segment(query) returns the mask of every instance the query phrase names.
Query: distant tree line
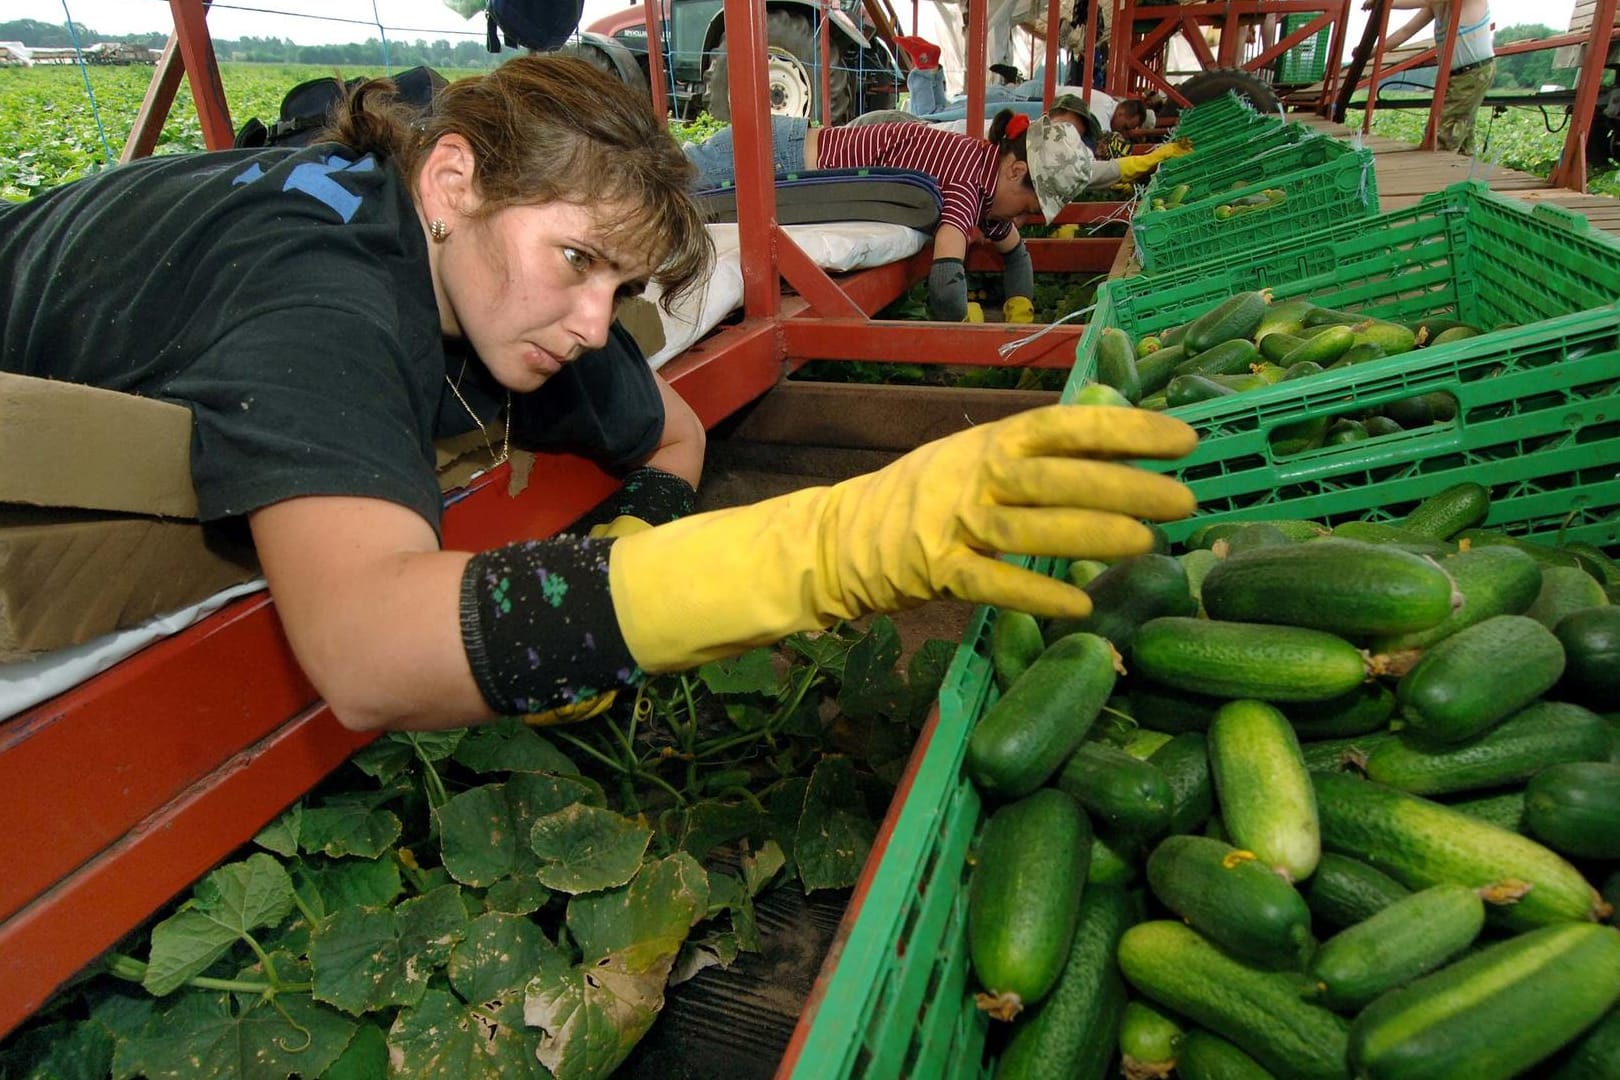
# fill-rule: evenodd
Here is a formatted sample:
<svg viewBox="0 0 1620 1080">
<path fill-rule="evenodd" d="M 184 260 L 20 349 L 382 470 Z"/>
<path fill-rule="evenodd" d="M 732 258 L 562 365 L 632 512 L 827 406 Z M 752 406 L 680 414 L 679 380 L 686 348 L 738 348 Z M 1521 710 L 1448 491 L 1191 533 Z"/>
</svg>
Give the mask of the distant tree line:
<svg viewBox="0 0 1620 1080">
<path fill-rule="evenodd" d="M 248 36 L 238 39 L 213 38 L 214 49 L 220 61 L 232 61 L 339 66 L 378 65 L 384 58 L 383 42 L 375 36 L 362 43 L 302 46 L 281 38 Z M 453 42 L 446 39 L 409 41 L 388 39 L 386 56 L 390 67 L 397 70 L 421 64 L 439 68 L 493 67 L 507 56 L 488 53 L 482 34 Z M 67 23 L 52 24 L 30 19 L 0 22 L 0 41 L 18 41 L 30 47 L 72 47 L 74 40 Z M 103 35 L 82 23 L 73 23 L 80 47 L 100 42 L 124 42 L 161 50 L 168 39 L 165 33 Z M 469 26 L 482 29 L 482 23 L 475 20 Z"/>
<path fill-rule="evenodd" d="M 1575 68 L 1553 69 L 1553 59 L 1556 49 L 1542 49 L 1537 51 L 1498 57 L 1494 86 L 1534 89 L 1551 84 L 1572 88 L 1579 74 Z M 1493 41 L 1498 46 L 1521 41 L 1559 36 L 1566 32 L 1538 24 L 1512 26 L 1496 30 Z"/>
</svg>

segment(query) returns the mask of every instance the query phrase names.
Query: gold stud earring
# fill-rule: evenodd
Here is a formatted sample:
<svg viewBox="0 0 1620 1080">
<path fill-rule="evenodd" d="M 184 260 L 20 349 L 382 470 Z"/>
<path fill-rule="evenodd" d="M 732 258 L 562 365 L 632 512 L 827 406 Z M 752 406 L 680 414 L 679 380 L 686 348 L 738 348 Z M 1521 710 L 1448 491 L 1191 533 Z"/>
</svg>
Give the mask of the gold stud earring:
<svg viewBox="0 0 1620 1080">
<path fill-rule="evenodd" d="M 430 234 L 433 240 L 438 242 L 442 242 L 448 237 L 449 229 L 445 222 L 441 219 L 435 218 L 430 222 L 429 227 Z"/>
</svg>

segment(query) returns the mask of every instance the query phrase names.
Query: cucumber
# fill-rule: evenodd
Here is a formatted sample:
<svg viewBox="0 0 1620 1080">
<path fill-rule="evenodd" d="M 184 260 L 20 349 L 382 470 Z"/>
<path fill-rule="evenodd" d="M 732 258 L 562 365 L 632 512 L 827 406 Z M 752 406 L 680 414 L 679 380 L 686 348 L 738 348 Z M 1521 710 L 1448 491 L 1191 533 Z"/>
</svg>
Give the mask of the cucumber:
<svg viewBox="0 0 1620 1080">
<path fill-rule="evenodd" d="M 1318 416 L 1291 423 L 1279 425 L 1268 432 L 1268 441 L 1273 457 L 1285 457 L 1306 452 L 1324 445 L 1330 419 L 1325 416 Z M 1289 365 L 1291 370 L 1298 365 Z"/>
<path fill-rule="evenodd" d="M 1480 734 L 1540 696 L 1557 682 L 1564 668 L 1563 648 L 1549 629 L 1525 615 L 1497 615 L 1463 629 L 1434 645 L 1398 682 L 1396 691 L 1402 714 L 1399 724 L 1412 737 L 1427 743 L 1444 745 L 1465 741 Z"/>
<path fill-rule="evenodd" d="M 1444 558 L 1439 565 L 1449 575 L 1462 603 L 1445 620 L 1424 630 L 1374 638 L 1368 645 L 1374 653 L 1390 653 L 1408 649 L 1427 648 L 1462 629 L 1497 615 L 1524 613 L 1540 591 L 1543 567 L 1532 556 L 1512 547 L 1499 546 L 1473 549 Z"/>
<path fill-rule="evenodd" d="M 1253 548 L 1283 546 L 1291 546 L 1296 542 L 1280 529 L 1268 522 L 1250 522 L 1232 532 L 1216 543 L 1217 550 L 1223 548 L 1227 558 Z"/>
<path fill-rule="evenodd" d="M 1101 333 L 1096 352 L 1097 358 L 1096 375 L 1097 381 L 1114 388 L 1133 404 L 1139 401 L 1142 395 L 1142 384 L 1138 373 L 1136 351 L 1129 335 L 1123 330 L 1116 327 L 1107 327 Z"/>
<path fill-rule="evenodd" d="M 1488 514 L 1490 502 L 1489 490 L 1482 485 L 1471 481 L 1465 481 L 1449 487 L 1425 499 L 1406 516 L 1401 526 L 1423 537 L 1439 540 L 1448 539 L 1464 529 L 1477 526 L 1483 522 Z"/>
<path fill-rule="evenodd" d="M 1470 1080 L 1507 1080 L 1537 1064 L 1602 1016 L 1620 997 L 1620 931 L 1583 923 L 1539 928 L 1493 945 L 1378 999 L 1357 1017 L 1350 1031 L 1348 1055 L 1355 1074 L 1377 1080 L 1415 1080 L 1420 1077 L 1466 1077 Z"/>
<path fill-rule="evenodd" d="M 1303 888 L 1303 895 L 1314 916 L 1329 926 L 1345 928 L 1359 924 L 1396 902 L 1411 895 L 1411 891 L 1388 875 L 1364 862 L 1332 852 L 1324 852 L 1315 872 Z"/>
<path fill-rule="evenodd" d="M 1488 546 L 1511 546 L 1537 559 L 1546 568 L 1552 566 L 1564 566 L 1579 569 L 1579 562 L 1577 556 L 1567 551 L 1504 534 L 1494 530 L 1478 529 L 1463 529 L 1452 538 L 1460 544 L 1466 543 L 1472 550 Z"/>
<path fill-rule="evenodd" d="M 1088 885 L 1117 886 L 1129 885 L 1135 879 L 1142 854 L 1140 840 L 1122 835 L 1115 835 L 1105 827 L 1100 829 L 1094 829 L 1087 879 Z"/>
<path fill-rule="evenodd" d="M 1146 863 L 1147 880 L 1155 897 L 1199 932 L 1241 960 L 1264 968 L 1300 970 L 1315 945 L 1311 933 L 1311 914 L 1301 893 L 1248 851 L 1211 837 L 1184 835 L 1167 837 L 1154 848 Z"/>
<path fill-rule="evenodd" d="M 1304 317 L 1315 305 L 1308 298 L 1295 298 L 1268 304 L 1251 336 L 1258 344 L 1277 333 L 1290 333 L 1302 327 Z"/>
<path fill-rule="evenodd" d="M 1441 804 L 1370 781 L 1332 773 L 1312 773 L 1325 848 L 1375 866 L 1414 890 L 1448 882 L 1481 889 L 1513 878 L 1533 886 L 1517 903 L 1493 912 L 1491 917 L 1512 929 L 1526 929 L 1559 921 L 1599 919 L 1608 913 L 1607 905 L 1576 869 L 1545 846 Z"/>
<path fill-rule="evenodd" d="M 1544 768 L 1564 763 L 1606 761 L 1610 750 L 1610 731 L 1602 717 L 1574 704 L 1544 700 L 1531 703 L 1484 734 L 1462 744 L 1437 748 L 1414 744 L 1403 737 L 1384 742 L 1369 754 L 1364 768 L 1369 779 L 1415 794 L 1427 795 L 1481 790 L 1526 781 Z"/>
<path fill-rule="evenodd" d="M 1236 338 L 1218 343 L 1204 351 L 1194 353 L 1174 370 L 1176 375 L 1211 375 L 1244 373 L 1261 358 L 1253 343 L 1244 338 Z"/>
<path fill-rule="evenodd" d="M 1454 809 L 1507 830 L 1525 835 L 1524 817 L 1525 795 L 1521 788 L 1511 791 L 1447 800 L 1446 804 Z"/>
<path fill-rule="evenodd" d="M 1450 327 L 1440 332 L 1428 341 L 1428 346 L 1435 346 L 1468 339 L 1479 335 L 1483 332 L 1474 327 L 1463 325 Z"/>
<path fill-rule="evenodd" d="M 1139 923 L 1123 933 L 1118 950 L 1119 966 L 1127 981 L 1144 996 L 1187 1017 L 1237 1045 L 1269 1071 L 1298 1080 L 1343 1080 L 1349 1025 L 1334 1012 L 1301 999 L 1298 973 L 1265 971 L 1232 958 L 1194 930 L 1178 922 L 1159 920 Z"/>
<path fill-rule="evenodd" d="M 1281 381 L 1290 381 L 1322 373 L 1326 369 L 1320 364 L 1314 361 L 1305 360 L 1289 364 L 1284 369 L 1284 375 Z"/>
<path fill-rule="evenodd" d="M 1005 799 L 1021 798 L 1038 788 L 1058 770 L 1087 734 L 1114 687 L 1116 652 L 1104 638 L 1089 634 L 1074 634 L 1059 639 L 1046 649 L 1006 692 L 985 710 L 969 739 L 964 761 L 967 773 L 982 793 Z"/>
<path fill-rule="evenodd" d="M 1563 551 L 1576 557 L 1587 570 L 1607 584 L 1620 584 L 1620 563 L 1591 543 L 1579 541 L 1562 544 Z"/>
<path fill-rule="evenodd" d="M 1054 781 L 1056 787 L 1074 797 L 1091 815 L 1117 832 L 1130 836 L 1152 836 L 1169 828 L 1173 796 L 1167 779 L 1154 764 L 1136 758 L 1116 747 L 1095 741 L 1085 741 L 1062 767 Z"/>
<path fill-rule="evenodd" d="M 1369 316 L 1359 313 L 1316 305 L 1312 307 L 1302 319 L 1302 325 L 1307 328 L 1339 325 L 1350 326 L 1366 322 Z"/>
<path fill-rule="evenodd" d="M 1608 606 L 1608 600 L 1602 584 L 1584 570 L 1576 567 L 1548 567 L 1544 569 L 1541 590 L 1525 614 L 1551 629 L 1569 614 L 1590 608 Z"/>
<path fill-rule="evenodd" d="M 1306 339 L 1298 346 L 1276 361 L 1286 368 L 1302 362 L 1313 362 L 1325 367 L 1339 360 L 1355 343 L 1354 331 L 1348 326 L 1335 325 L 1321 330 Z"/>
<path fill-rule="evenodd" d="M 1121 747 L 1126 753 L 1140 760 L 1149 761 L 1156 752 L 1171 741 L 1174 737 L 1170 733 L 1157 731 L 1143 727 L 1136 727 L 1126 738 Z"/>
<path fill-rule="evenodd" d="M 1176 1066 L 1178 1048 L 1182 1031 L 1177 1022 L 1143 1001 L 1133 999 L 1127 1001 L 1118 1034 L 1118 1046 L 1121 1054 L 1123 1074 L 1130 1080 L 1151 1080 L 1168 1076 Z"/>
<path fill-rule="evenodd" d="M 1301 742 L 1301 756 L 1309 772 L 1353 770 L 1358 771 L 1364 767 L 1367 756 L 1381 744 L 1394 738 L 1393 734 L 1387 731 L 1374 731 L 1362 735 L 1328 739 L 1316 739 Z"/>
<path fill-rule="evenodd" d="M 1382 350 L 1383 354 L 1392 356 L 1411 351 L 1416 345 L 1416 335 L 1411 329 L 1398 323 L 1375 319 L 1370 319 L 1353 326 L 1357 345 L 1372 345 Z"/>
<path fill-rule="evenodd" d="M 1188 354 L 1183 346 L 1168 344 L 1137 360 L 1136 367 L 1141 396 L 1138 400 L 1139 405 L 1149 396 L 1162 391 L 1176 372 L 1176 368 L 1188 358 Z"/>
<path fill-rule="evenodd" d="M 1197 603 L 1192 597 L 1185 570 L 1180 562 L 1170 556 L 1150 553 L 1124 559 L 1107 568 L 1083 587 L 1093 605 L 1091 614 L 1079 620 L 1056 620 L 1048 630 L 1055 638 L 1072 632 L 1086 632 L 1106 638 L 1122 653 L 1128 650 L 1140 625 L 1152 618 L 1167 615 L 1193 615 L 1197 610 Z"/>
<path fill-rule="evenodd" d="M 1139 630 L 1131 652 L 1136 673 L 1175 688 L 1224 698 L 1253 698 L 1273 702 L 1314 701 L 1334 698 L 1360 685 L 1367 673 L 1362 654 L 1343 638 L 1315 629 L 1168 616 L 1147 621 Z"/>
<path fill-rule="evenodd" d="M 1299 519 L 1259 519 L 1255 521 L 1218 521 L 1197 527 L 1189 534 L 1184 542 L 1187 548 L 1209 548 L 1216 541 L 1227 537 L 1251 524 L 1266 524 L 1275 528 L 1289 539 L 1295 541 L 1311 540 L 1327 535 L 1329 528 L 1315 521 Z"/>
<path fill-rule="evenodd" d="M 1102 1080 L 1109 1075 L 1115 1049 L 1114 1033 L 1122 1018 L 1127 994 L 1114 957 L 1120 938 L 1136 915 L 1136 906 L 1124 889 L 1088 884 L 1080 901 L 1075 934 L 1060 977 L 1045 999 L 1013 1027 L 1011 1037 L 997 1064 L 994 1080 Z"/>
<path fill-rule="evenodd" d="M 1616 1006 L 1594 1025 L 1562 1050 L 1550 1065 L 1554 1065 L 1553 1071 L 1547 1074 L 1546 1080 L 1620 1080 L 1620 1006 Z M 1182 1061 L 1185 1061 L 1186 1045 L 1184 1040 Z"/>
<path fill-rule="evenodd" d="M 1330 631 L 1350 637 L 1426 630 L 1448 617 L 1462 598 L 1454 595 L 1451 578 L 1432 561 L 1394 548 L 1340 539 L 1322 539 L 1306 543 L 1257 549 L 1230 556 L 1207 575 L 1202 588 L 1203 605 L 1211 618 L 1240 622 L 1278 623 Z"/>
<path fill-rule="evenodd" d="M 1401 434 L 1404 430 L 1400 425 L 1390 418 L 1380 415 L 1374 414 L 1366 416 L 1362 420 L 1363 426 L 1370 437 L 1374 438 L 1389 435 Z"/>
<path fill-rule="evenodd" d="M 1555 850 L 1569 856 L 1596 859 L 1620 859 L 1620 766 L 1606 761 L 1568 763 L 1550 766 L 1532 777 L 1524 794 L 1524 817 L 1528 832 Z"/>
<path fill-rule="evenodd" d="M 1454 553 L 1456 549 L 1442 542 L 1431 541 L 1396 525 L 1371 521 L 1347 521 L 1334 526 L 1331 533 L 1334 538 L 1357 541 L 1362 543 L 1391 546 L 1422 556 L 1441 557 Z"/>
<path fill-rule="evenodd" d="M 1357 421 L 1340 417 L 1334 420 L 1330 425 L 1325 437 L 1325 445 L 1341 445 L 1358 442 L 1365 441 L 1369 436 L 1365 428 Z"/>
<path fill-rule="evenodd" d="M 1226 1040 L 1194 1027 L 1183 1035 L 1178 1058 L 1176 1075 L 1183 1080 L 1274 1080 L 1274 1076 L 1248 1055 Z"/>
<path fill-rule="evenodd" d="M 1046 648 L 1038 621 L 1028 613 L 1007 609 L 1000 609 L 992 622 L 990 634 L 990 659 L 998 687 L 1005 692 Z"/>
<path fill-rule="evenodd" d="M 1560 619 L 1554 627 L 1554 633 L 1563 647 L 1566 658 L 1566 666 L 1558 691 L 1595 707 L 1613 707 L 1620 699 L 1620 606 L 1605 605 L 1575 611 Z"/>
<path fill-rule="evenodd" d="M 1437 885 L 1397 900 L 1360 923 L 1343 930 L 1322 944 L 1311 959 L 1306 971 L 1313 984 L 1313 995 L 1333 1010 L 1353 1015 L 1385 991 L 1398 987 L 1445 964 L 1474 942 L 1484 926 L 1484 905 L 1477 891 L 1461 885 Z"/>
<path fill-rule="evenodd" d="M 1270 297 L 1266 291 L 1247 291 L 1236 294 L 1189 322 L 1182 342 L 1190 353 L 1197 354 L 1234 339 L 1248 339 L 1253 336 L 1266 312 Z"/>
<path fill-rule="evenodd" d="M 1142 678 L 1132 678 L 1128 692 L 1131 716 L 1141 725 L 1173 733 L 1193 731 L 1201 732 L 1206 731 L 1216 711 L 1222 703 L 1222 699 L 1192 693 L 1161 685 Z"/>
<path fill-rule="evenodd" d="M 1208 734 L 1208 751 L 1214 785 L 1224 824 L 1234 844 L 1253 853 L 1262 865 L 1291 882 L 1309 878 L 1319 860 L 1321 847 L 1314 792 L 1295 735 L 1284 714 L 1263 701 L 1243 700 L 1227 703 L 1216 713 Z"/>
<path fill-rule="evenodd" d="M 969 886 L 967 928 L 972 969 L 985 992 L 978 996 L 979 1007 L 997 1019 L 1010 1020 L 1026 1007 L 1042 999 L 1056 982 L 1071 946 L 1087 871 L 1092 836 L 1089 822 L 1078 804 L 1064 792 L 1047 788 L 997 809 L 984 825 Z"/>
<path fill-rule="evenodd" d="M 1221 560 L 1213 552 L 1202 548 L 1191 548 L 1177 557 L 1187 575 L 1189 591 L 1195 603 L 1194 615 L 1201 611 L 1201 594 L 1202 582 L 1209 572 Z"/>
<path fill-rule="evenodd" d="M 1263 360 L 1280 365 L 1285 357 L 1307 339 L 1297 336 L 1293 332 L 1277 331 L 1258 339 L 1258 350 Z M 1285 371 L 1289 371 L 1292 367 L 1285 366 Z"/>
<path fill-rule="evenodd" d="M 1230 396 L 1246 389 L 1254 389 L 1265 384 L 1256 376 L 1243 376 L 1252 381 L 1249 385 L 1238 387 L 1224 380 L 1234 377 L 1193 374 L 1179 374 L 1171 379 L 1165 390 L 1166 403 L 1169 408 L 1177 408 L 1216 398 Z"/>
<path fill-rule="evenodd" d="M 1213 780 L 1208 761 L 1206 736 L 1202 732 L 1192 731 L 1176 735 L 1152 753 L 1149 760 L 1165 778 L 1171 790 L 1171 810 L 1169 827 L 1171 834 L 1190 834 L 1201 828 L 1214 812 Z"/>
<path fill-rule="evenodd" d="M 1356 340 L 1333 364 L 1334 368 L 1346 367 L 1382 358 L 1388 355 L 1382 347 L 1374 343 Z"/>
<path fill-rule="evenodd" d="M 1395 697 L 1392 689 L 1380 682 L 1365 683 L 1341 696 L 1323 702 L 1291 703 L 1284 711 L 1295 733 L 1302 741 L 1353 737 L 1386 730 L 1395 709 Z"/>
</svg>

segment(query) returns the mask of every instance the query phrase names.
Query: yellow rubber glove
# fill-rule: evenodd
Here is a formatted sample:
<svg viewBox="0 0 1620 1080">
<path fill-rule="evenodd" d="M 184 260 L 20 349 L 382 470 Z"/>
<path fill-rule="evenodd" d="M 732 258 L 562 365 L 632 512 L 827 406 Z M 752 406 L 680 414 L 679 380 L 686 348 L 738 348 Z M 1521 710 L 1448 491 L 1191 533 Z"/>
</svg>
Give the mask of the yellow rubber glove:
<svg viewBox="0 0 1620 1080">
<path fill-rule="evenodd" d="M 1070 223 L 1058 226 L 1051 235 L 1054 239 L 1074 239 L 1078 237 L 1080 226 L 1077 224 Z"/>
<path fill-rule="evenodd" d="M 524 715 L 524 722 L 534 726 L 550 726 L 580 722 L 601 714 L 611 707 L 616 699 L 616 691 L 608 691 L 603 694 L 539 713 Z M 631 515 L 620 515 L 611 521 L 595 525 L 587 533 L 592 538 L 621 537 L 648 530 L 653 527 L 647 522 Z"/>
<path fill-rule="evenodd" d="M 1006 299 L 1003 305 L 1003 321 L 1010 323 L 1033 323 L 1035 319 L 1033 305 L 1030 297 L 1014 296 Z"/>
<path fill-rule="evenodd" d="M 1185 139 L 1179 139 L 1166 143 L 1147 154 L 1135 155 L 1127 155 L 1118 159 L 1121 181 L 1134 183 L 1158 166 L 1162 162 L 1191 152 L 1193 148 L 1191 142 Z"/>
<path fill-rule="evenodd" d="M 982 305 L 976 301 L 969 301 L 966 305 L 966 313 L 963 321 L 969 323 L 984 323 L 985 321 Z"/>
<path fill-rule="evenodd" d="M 1136 409 L 1059 405 L 1035 409 L 929 443 L 875 473 L 737 508 L 697 515 L 620 539 L 611 550 L 610 584 L 621 632 L 634 659 L 649 673 L 681 669 L 866 613 L 902 610 L 934 597 L 951 597 L 1021 610 L 1038 616 L 1085 617 L 1090 600 L 1074 586 L 1001 561 L 998 552 L 1078 558 L 1114 558 L 1149 551 L 1153 537 L 1137 519 L 1171 520 L 1189 515 L 1196 505 L 1190 491 L 1178 482 L 1116 459 L 1182 457 L 1197 443 L 1192 428 L 1166 415 Z"/>
</svg>

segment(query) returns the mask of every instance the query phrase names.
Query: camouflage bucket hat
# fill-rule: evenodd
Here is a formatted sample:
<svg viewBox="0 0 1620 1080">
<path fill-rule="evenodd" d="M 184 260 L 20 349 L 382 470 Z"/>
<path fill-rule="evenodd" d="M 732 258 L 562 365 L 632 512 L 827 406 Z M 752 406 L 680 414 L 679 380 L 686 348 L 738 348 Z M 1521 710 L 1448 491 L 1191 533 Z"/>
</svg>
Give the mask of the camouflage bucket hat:
<svg viewBox="0 0 1620 1080">
<path fill-rule="evenodd" d="M 1071 125 L 1041 116 L 1031 123 L 1026 136 L 1027 160 L 1036 193 L 1044 216 L 1048 222 L 1053 221 L 1066 204 L 1074 199 L 1088 185 L 1093 165 L 1093 155 L 1084 145 L 1078 131 Z"/>
<path fill-rule="evenodd" d="M 1047 111 L 1048 116 L 1055 112 L 1063 111 L 1079 115 L 1083 135 L 1095 139 L 1103 134 L 1101 125 L 1079 95 L 1071 92 L 1066 92 L 1056 96 Z"/>
</svg>

